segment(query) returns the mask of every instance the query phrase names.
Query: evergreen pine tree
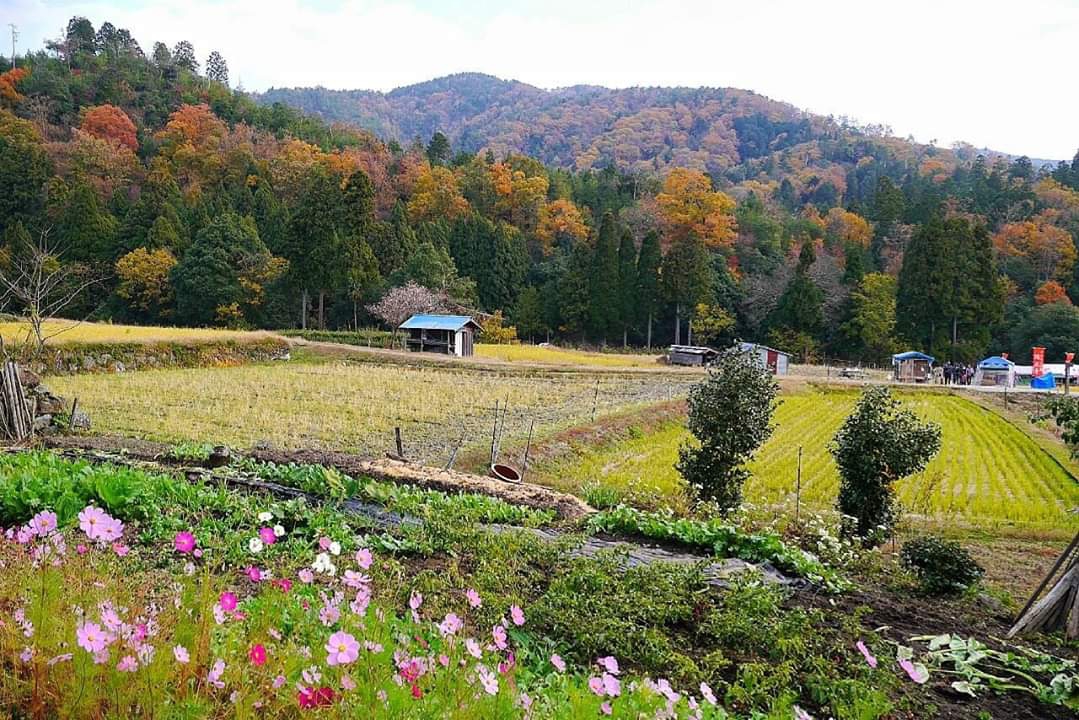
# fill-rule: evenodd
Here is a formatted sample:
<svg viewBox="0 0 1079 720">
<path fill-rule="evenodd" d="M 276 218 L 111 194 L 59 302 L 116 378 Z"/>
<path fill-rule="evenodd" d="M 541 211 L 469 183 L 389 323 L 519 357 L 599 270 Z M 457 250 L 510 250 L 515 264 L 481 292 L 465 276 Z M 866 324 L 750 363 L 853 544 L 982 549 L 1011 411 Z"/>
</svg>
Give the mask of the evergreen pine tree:
<svg viewBox="0 0 1079 720">
<path fill-rule="evenodd" d="M 652 327 L 654 316 L 659 307 L 660 299 L 660 277 L 659 273 L 662 259 L 659 234 L 655 231 L 651 231 L 644 236 L 637 261 L 636 276 L 636 301 L 640 319 L 645 320 L 647 325 L 646 338 L 646 346 L 651 350 L 652 338 Z"/>
<path fill-rule="evenodd" d="M 617 224 L 612 213 L 608 212 L 603 216 L 597 236 L 591 265 L 588 322 L 588 329 L 593 338 L 606 342 L 609 334 L 617 328 L 619 316 L 619 278 L 618 245 L 619 232 Z"/>
<path fill-rule="evenodd" d="M 674 344 L 681 343 L 681 323 L 684 311 L 690 311 L 710 293 L 712 286 L 712 271 L 709 255 L 701 239 L 691 233 L 674 241 L 663 260 L 661 272 L 661 286 L 666 300 L 675 306 Z"/>
<path fill-rule="evenodd" d="M 628 228 L 623 228 L 618 253 L 619 305 L 619 321 L 622 327 L 623 348 L 628 345 L 628 329 L 634 322 L 637 316 L 637 280 L 636 273 L 637 251 L 633 236 Z"/>
</svg>

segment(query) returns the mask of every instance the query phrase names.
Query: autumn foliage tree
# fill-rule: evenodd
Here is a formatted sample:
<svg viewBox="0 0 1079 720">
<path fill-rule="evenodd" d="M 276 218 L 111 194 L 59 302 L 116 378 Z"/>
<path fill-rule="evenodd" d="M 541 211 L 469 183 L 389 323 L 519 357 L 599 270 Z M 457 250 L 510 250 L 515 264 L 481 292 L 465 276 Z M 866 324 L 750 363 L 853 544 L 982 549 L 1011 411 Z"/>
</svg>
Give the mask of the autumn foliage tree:
<svg viewBox="0 0 1079 720">
<path fill-rule="evenodd" d="M 131 306 L 146 318 L 151 320 L 166 315 L 166 310 L 172 299 L 172 291 L 169 275 L 177 263 L 176 258 L 165 248 L 150 250 L 139 248 L 120 258 L 116 264 L 116 274 L 119 281 L 116 292 L 118 296 L 128 301 Z"/>
<path fill-rule="evenodd" d="M 456 179 L 452 171 L 447 168 L 439 166 L 429 166 L 421 172 L 415 184 L 412 198 L 408 204 L 409 217 L 414 221 L 433 220 L 441 218 L 453 220 L 467 213 L 469 209 L 468 201 L 462 196 Z"/>
<path fill-rule="evenodd" d="M 736 236 L 736 224 L 734 214 L 736 202 L 724 193 L 713 190 L 711 180 L 701 172 L 684 168 L 675 168 L 667 175 L 662 191 L 655 197 L 669 239 L 681 239 L 691 235 L 698 237 L 707 247 L 716 248 L 729 246 Z"/>
<path fill-rule="evenodd" d="M 1033 281 L 1060 280 L 1070 277 L 1076 261 L 1076 249 L 1072 237 L 1066 230 L 1047 223 L 1043 218 L 1036 217 L 1032 220 L 1005 224 L 993 238 L 994 246 L 999 256 L 1006 261 L 1017 262 L 1028 270 Z"/>
<path fill-rule="evenodd" d="M 135 125 L 123 110 L 111 104 L 106 104 L 89 108 L 84 110 L 80 124 L 80 130 L 98 138 L 112 142 L 127 148 L 134 152 L 138 150 L 138 143 Z"/>
<path fill-rule="evenodd" d="M 1071 301 L 1066 292 L 1064 287 L 1058 282 L 1054 280 L 1049 280 L 1040 285 L 1035 294 L 1035 303 L 1038 305 L 1046 305 L 1054 303 L 1063 302 L 1071 305 Z"/>
</svg>

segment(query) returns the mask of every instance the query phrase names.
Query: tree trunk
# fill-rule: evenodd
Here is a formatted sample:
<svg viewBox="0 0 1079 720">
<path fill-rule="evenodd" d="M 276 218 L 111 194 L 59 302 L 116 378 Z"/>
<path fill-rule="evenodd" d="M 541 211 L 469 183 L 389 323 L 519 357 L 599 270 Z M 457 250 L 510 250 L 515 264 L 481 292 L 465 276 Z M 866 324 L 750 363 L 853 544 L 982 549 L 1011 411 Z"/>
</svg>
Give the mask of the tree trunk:
<svg viewBox="0 0 1079 720">
<path fill-rule="evenodd" d="M 353 329 L 358 332 L 358 304 L 356 300 L 353 300 Z"/>
<path fill-rule="evenodd" d="M 680 304 L 676 304 L 675 326 L 674 339 L 674 345 L 680 345 Z"/>
<path fill-rule="evenodd" d="M 653 319 L 653 315 L 650 310 L 648 317 L 647 330 L 647 348 L 651 351 L 652 325 Z"/>
<path fill-rule="evenodd" d="M 687 344 L 691 346 L 693 345 L 692 324 L 691 320 L 687 320 Z"/>
<path fill-rule="evenodd" d="M 628 338 L 627 340 L 628 332 L 628 327 L 624 325 L 623 330 L 623 349 L 626 349 L 628 346 Z"/>
<path fill-rule="evenodd" d="M 305 287 L 302 291 L 301 314 L 301 329 L 307 330 L 308 301 L 308 293 Z"/>
<path fill-rule="evenodd" d="M 319 292 L 318 315 L 319 330 L 325 330 L 324 309 L 324 305 L 325 291 L 321 290 Z"/>
</svg>

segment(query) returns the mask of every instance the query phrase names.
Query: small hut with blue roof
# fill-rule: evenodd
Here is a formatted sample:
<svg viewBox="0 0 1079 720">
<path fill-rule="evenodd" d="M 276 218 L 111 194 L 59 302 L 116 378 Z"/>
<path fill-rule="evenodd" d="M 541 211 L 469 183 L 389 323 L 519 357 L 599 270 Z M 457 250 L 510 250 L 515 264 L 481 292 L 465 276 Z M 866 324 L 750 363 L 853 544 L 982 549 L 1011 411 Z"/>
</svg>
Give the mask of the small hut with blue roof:
<svg viewBox="0 0 1079 720">
<path fill-rule="evenodd" d="M 409 350 L 420 352 L 431 352 L 466 357 L 473 356 L 474 339 L 475 333 L 481 330 L 480 326 L 472 317 L 460 315 L 416 314 L 400 325 L 399 329 L 406 332 L 406 344 Z"/>
</svg>

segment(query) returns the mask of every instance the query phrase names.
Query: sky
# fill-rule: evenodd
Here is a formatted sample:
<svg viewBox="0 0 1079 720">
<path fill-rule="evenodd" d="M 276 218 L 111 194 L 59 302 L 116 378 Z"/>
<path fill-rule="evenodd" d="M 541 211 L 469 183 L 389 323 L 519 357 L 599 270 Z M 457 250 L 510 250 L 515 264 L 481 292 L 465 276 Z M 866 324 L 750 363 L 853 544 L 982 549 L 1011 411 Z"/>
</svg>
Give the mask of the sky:
<svg viewBox="0 0 1079 720">
<path fill-rule="evenodd" d="M 19 27 L 18 51 L 42 48 L 46 39 L 58 37 L 70 17 L 83 14 L 97 27 L 106 20 L 129 30 L 147 53 L 156 42 L 191 41 L 201 62 L 214 49 L 228 61 L 232 83 L 250 90 L 295 86 L 387 90 L 456 72 L 478 71 L 547 88 L 589 84 L 617 87 L 664 85 L 745 88 L 817 113 L 890 126 L 896 134 L 946 146 L 958 140 L 1012 154 L 1047 159 L 1070 159 L 1079 147 L 1079 93 L 1074 92 L 1075 48 L 1079 43 L 1079 0 L 714 0 L 476 0 L 407 0 L 399 3 L 380 0 L 176 0 L 164 4 L 131 0 L 3 0 L 0 4 L 0 32 L 11 22 Z M 4 36 L 0 48 L 10 55 L 10 37 Z"/>
</svg>

